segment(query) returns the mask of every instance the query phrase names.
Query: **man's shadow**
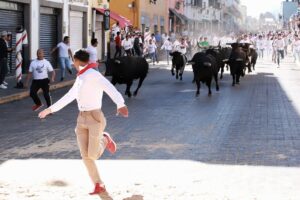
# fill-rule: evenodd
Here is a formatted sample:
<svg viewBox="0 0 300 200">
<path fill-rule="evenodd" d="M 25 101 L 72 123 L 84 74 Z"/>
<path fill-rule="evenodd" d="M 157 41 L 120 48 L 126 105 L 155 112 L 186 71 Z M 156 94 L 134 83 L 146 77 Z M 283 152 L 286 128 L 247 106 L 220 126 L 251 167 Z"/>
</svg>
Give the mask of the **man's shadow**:
<svg viewBox="0 0 300 200">
<path fill-rule="evenodd" d="M 130 197 L 125 198 L 122 200 L 144 200 L 143 196 L 141 195 L 133 195 Z M 102 199 L 100 200 L 113 200 L 113 198 L 109 195 L 110 194 L 106 192 L 104 193 L 103 193 L 100 195 L 98 196 Z"/>
</svg>

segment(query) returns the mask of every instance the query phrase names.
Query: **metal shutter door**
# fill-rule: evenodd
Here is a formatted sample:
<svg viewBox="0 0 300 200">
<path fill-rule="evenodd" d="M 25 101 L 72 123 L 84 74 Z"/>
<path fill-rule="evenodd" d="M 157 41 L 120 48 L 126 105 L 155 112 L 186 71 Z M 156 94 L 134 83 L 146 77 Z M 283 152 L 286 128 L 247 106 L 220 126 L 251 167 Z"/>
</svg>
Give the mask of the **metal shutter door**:
<svg viewBox="0 0 300 200">
<path fill-rule="evenodd" d="M 23 17 L 24 15 L 22 11 L 16 11 L 4 10 L 0 10 L 0 31 L 6 30 L 7 31 L 12 32 L 12 46 L 15 47 L 16 43 L 16 27 L 24 24 L 24 20 Z M 15 57 L 16 55 L 14 51 L 11 56 L 9 53 L 8 56 L 8 61 L 9 67 L 12 73 L 14 73 L 15 67 Z"/>
<path fill-rule="evenodd" d="M 50 55 L 51 50 L 56 46 L 58 41 L 57 40 L 58 29 L 57 28 L 57 16 L 55 15 L 45 14 L 41 14 L 40 17 L 40 26 L 39 31 L 40 35 L 39 46 L 44 49 L 45 57 L 51 63 L 53 67 L 56 67 L 57 64 L 56 59 L 56 54 Z"/>
<path fill-rule="evenodd" d="M 70 47 L 72 51 L 73 52 L 79 49 L 83 48 L 83 13 L 81 12 L 70 11 Z"/>
</svg>

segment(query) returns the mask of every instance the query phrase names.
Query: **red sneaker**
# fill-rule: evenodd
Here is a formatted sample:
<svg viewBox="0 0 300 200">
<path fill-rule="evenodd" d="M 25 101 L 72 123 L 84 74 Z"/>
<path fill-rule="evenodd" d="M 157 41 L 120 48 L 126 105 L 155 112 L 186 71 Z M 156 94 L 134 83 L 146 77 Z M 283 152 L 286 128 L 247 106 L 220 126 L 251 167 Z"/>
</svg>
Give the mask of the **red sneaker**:
<svg viewBox="0 0 300 200">
<path fill-rule="evenodd" d="M 34 111 L 38 111 L 39 109 L 43 107 L 43 104 L 39 105 L 36 105 L 32 106 L 32 110 Z"/>
<path fill-rule="evenodd" d="M 103 134 L 105 138 L 106 138 L 108 142 L 106 148 L 111 154 L 114 154 L 115 153 L 117 149 L 117 145 L 116 144 L 109 134 L 110 133 L 104 132 Z"/>
<path fill-rule="evenodd" d="M 91 195 L 94 195 L 102 193 L 106 191 L 105 186 L 103 185 L 98 184 L 100 183 L 96 183 L 94 190 L 92 193 L 88 193 Z"/>
</svg>

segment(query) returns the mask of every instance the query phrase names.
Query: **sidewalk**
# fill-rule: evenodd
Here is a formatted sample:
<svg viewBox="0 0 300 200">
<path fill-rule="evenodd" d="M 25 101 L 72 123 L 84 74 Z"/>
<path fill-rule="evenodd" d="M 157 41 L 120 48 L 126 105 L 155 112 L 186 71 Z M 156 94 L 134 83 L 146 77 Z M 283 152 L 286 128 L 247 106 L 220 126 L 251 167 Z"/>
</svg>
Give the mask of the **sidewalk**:
<svg viewBox="0 0 300 200">
<path fill-rule="evenodd" d="M 25 89 L 18 89 L 14 88 L 16 85 L 16 81 L 15 76 L 9 76 L 8 78 L 7 76 L 5 80 L 8 84 L 8 89 L 0 89 L 0 104 L 8 103 L 13 101 L 20 100 L 24 98 L 29 97 L 29 89 L 30 85 Z M 56 75 L 55 82 L 51 84 L 50 89 L 51 91 L 57 89 L 58 89 L 72 85 L 74 82 L 76 75 L 75 70 L 72 75 L 71 75 L 67 73 L 66 74 L 65 80 L 61 82 L 60 79 L 60 70 L 56 69 Z M 27 75 L 28 74 L 23 74 L 23 78 L 22 79 L 23 83 L 25 82 Z"/>
</svg>

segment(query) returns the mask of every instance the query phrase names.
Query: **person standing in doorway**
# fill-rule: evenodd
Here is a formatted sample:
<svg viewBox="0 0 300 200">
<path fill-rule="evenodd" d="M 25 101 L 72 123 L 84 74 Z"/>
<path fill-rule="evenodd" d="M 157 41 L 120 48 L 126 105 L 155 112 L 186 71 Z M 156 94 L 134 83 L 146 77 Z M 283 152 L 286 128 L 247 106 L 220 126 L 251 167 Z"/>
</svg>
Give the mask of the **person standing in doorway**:
<svg viewBox="0 0 300 200">
<path fill-rule="evenodd" d="M 51 52 L 52 55 L 57 49 L 59 53 L 59 60 L 61 71 L 61 77 L 60 81 L 63 81 L 65 77 L 65 69 L 67 68 L 68 71 L 71 75 L 72 73 L 72 69 L 70 59 L 70 57 L 73 61 L 73 57 L 72 52 L 70 48 L 70 38 L 69 36 L 65 36 L 62 43 L 61 41 Z"/>
<path fill-rule="evenodd" d="M 7 89 L 7 85 L 8 85 L 5 81 L 5 77 L 8 71 L 7 61 L 8 57 L 8 51 L 7 38 L 8 34 L 7 31 L 3 31 L 1 32 L 0 45 L 0 88 L 3 89 Z"/>
<path fill-rule="evenodd" d="M 54 71 L 52 66 L 49 61 L 47 61 L 44 57 L 44 50 L 42 49 L 38 49 L 37 54 L 37 59 L 33 60 L 30 65 L 29 70 L 25 84 L 25 87 L 27 87 L 29 82 L 32 77 L 32 82 L 30 90 L 30 95 L 36 105 L 32 106 L 32 110 L 35 111 L 39 110 L 43 105 L 40 100 L 37 93 L 39 89 L 42 89 L 44 97 L 46 101 L 47 107 L 51 107 L 51 98 L 49 90 L 49 83 L 51 82 L 53 83 L 55 79 L 55 71 Z M 48 77 L 48 72 L 52 73 L 51 77 L 50 81 Z"/>
<path fill-rule="evenodd" d="M 106 148 L 111 153 L 115 153 L 117 148 L 116 144 L 110 136 L 109 134 L 104 132 L 106 124 L 106 120 L 101 110 L 102 102 L 103 92 L 107 93 L 117 106 L 117 114 L 120 114 L 125 117 L 128 117 L 128 110 L 122 96 L 109 81 L 98 72 L 92 68 L 96 65 L 92 64 L 88 64 L 89 60 L 89 54 L 84 50 L 78 50 L 74 56 L 74 66 L 78 72 L 76 80 L 74 84 L 67 94 L 50 107 L 39 113 L 39 117 L 42 119 L 50 114 L 58 111 L 76 99 L 78 104 L 79 114 L 77 120 L 77 125 L 75 130 L 80 151 L 83 160 L 91 179 L 95 186 L 94 191 L 89 194 L 92 195 L 100 194 L 106 191 L 104 183 L 99 174 L 95 161 L 95 160 L 99 159 Z"/>
</svg>

